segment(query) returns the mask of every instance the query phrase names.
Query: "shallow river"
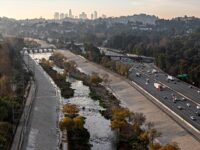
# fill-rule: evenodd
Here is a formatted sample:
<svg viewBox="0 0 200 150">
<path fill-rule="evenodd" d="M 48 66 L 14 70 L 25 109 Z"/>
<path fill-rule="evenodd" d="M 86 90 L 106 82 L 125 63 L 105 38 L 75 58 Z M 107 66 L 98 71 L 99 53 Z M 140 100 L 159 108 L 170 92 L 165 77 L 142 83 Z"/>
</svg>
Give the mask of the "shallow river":
<svg viewBox="0 0 200 150">
<path fill-rule="evenodd" d="M 79 114 L 85 117 L 86 118 L 85 123 L 85 128 L 89 130 L 90 136 L 90 144 L 92 144 L 92 150 L 114 150 L 116 149 L 114 145 L 115 138 L 114 133 L 110 128 L 110 121 L 106 119 L 100 114 L 99 110 L 103 110 L 103 109 L 100 105 L 99 107 L 99 102 L 91 99 L 89 96 L 90 90 L 88 86 L 83 85 L 82 81 L 77 80 L 70 78 L 66 79 L 71 83 L 72 83 L 71 87 L 75 90 L 74 97 L 73 97 L 69 99 L 63 99 L 63 104 L 67 103 L 76 104 L 80 109 Z M 49 58 L 51 54 L 47 53 L 49 54 L 32 54 L 32 58 L 33 58 L 38 61 L 43 58 L 47 59 Z M 64 71 L 56 67 L 53 68 L 59 72 Z"/>
<path fill-rule="evenodd" d="M 85 117 L 86 117 L 85 124 L 85 128 L 87 128 L 90 134 L 90 142 L 93 146 L 92 149 L 95 150 L 115 150 L 113 142 L 114 140 L 114 133 L 111 131 L 110 126 L 110 121 L 104 118 L 99 112 L 99 110 L 103 110 L 103 108 L 99 106 L 99 102 L 97 101 L 92 100 L 89 96 L 90 90 L 88 86 L 83 85 L 82 81 L 71 79 L 68 80 L 72 83 L 72 88 L 75 89 L 75 93 L 73 98 L 67 99 L 64 100 L 64 103 L 70 103 L 75 104 L 79 106 L 80 110 L 79 114 Z M 86 109 L 81 109 L 84 107 Z"/>
</svg>

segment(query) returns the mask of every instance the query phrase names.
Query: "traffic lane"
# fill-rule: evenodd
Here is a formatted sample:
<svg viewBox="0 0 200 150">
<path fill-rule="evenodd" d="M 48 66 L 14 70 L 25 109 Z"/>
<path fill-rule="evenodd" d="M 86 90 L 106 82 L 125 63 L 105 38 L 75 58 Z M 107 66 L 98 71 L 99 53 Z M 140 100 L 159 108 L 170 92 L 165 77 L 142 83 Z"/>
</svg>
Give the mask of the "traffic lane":
<svg viewBox="0 0 200 150">
<path fill-rule="evenodd" d="M 147 78 L 152 81 L 154 84 L 156 81 L 155 81 L 155 78 L 152 78 L 144 74 L 142 74 L 142 77 L 139 78 L 143 78 L 144 77 L 143 81 L 145 81 L 146 84 L 146 79 L 145 78 Z M 181 98 L 182 96 L 177 93 L 173 91 L 171 89 L 165 88 L 165 90 L 167 90 L 172 93 L 171 94 L 173 93 L 178 99 L 181 100 Z M 192 104 L 193 106 L 195 108 L 196 105 L 194 103 L 190 102 L 190 104 Z M 154 85 L 152 87 L 155 89 Z M 133 72 L 134 70 L 132 70 Z M 194 111 L 195 109 L 193 110 Z M 164 97 L 164 96 L 162 98 Z M 185 104 L 187 104 L 185 103 Z M 141 73 L 141 72 L 140 73 Z M 148 90 L 148 89 L 147 90 Z M 185 101 L 184 101 L 185 102 Z M 187 103 L 188 103 L 188 102 Z M 195 112 L 194 112 L 195 113 Z"/>
<path fill-rule="evenodd" d="M 199 95 L 197 91 L 199 90 L 199 89 L 195 87 L 191 88 L 188 88 L 188 86 L 192 86 L 191 85 L 182 81 L 178 82 L 175 82 L 178 84 L 170 84 L 171 82 L 168 83 L 166 80 L 166 79 L 168 75 L 168 74 L 159 69 L 158 75 L 157 79 L 164 83 L 165 84 L 172 87 L 175 90 L 179 92 L 184 94 L 187 97 L 191 99 L 194 99 L 198 104 L 200 101 L 200 93 Z M 154 69 L 158 70 L 158 68 L 153 64 L 146 64 L 148 63 L 142 64 L 137 63 L 134 65 L 138 68 L 137 69 L 144 72 L 150 70 L 148 71 L 152 71 Z M 152 76 L 152 73 L 148 74 Z"/>
<path fill-rule="evenodd" d="M 164 84 L 165 84 L 171 88 L 181 93 L 185 93 L 182 95 L 184 95 L 189 98 L 193 100 L 199 104 L 199 93 L 198 95 L 197 90 L 188 89 L 187 84 L 183 82 L 177 82 L 177 84 L 173 84 L 167 83 L 166 78 L 167 78 L 167 74 L 163 72 L 160 72 L 160 70 L 158 74 L 157 72 L 157 77 L 155 79 L 159 80 L 161 82 Z M 158 69 L 152 64 L 148 64 L 134 63 L 133 66 L 137 68 L 137 70 L 141 71 L 141 72 L 149 74 L 149 76 L 153 77 L 155 75 L 150 72 L 154 69 Z M 178 83 L 182 84 L 183 88 L 180 88 L 182 87 L 177 85 L 179 85 Z"/>
<path fill-rule="evenodd" d="M 200 129 L 200 123 L 199 118 L 195 121 L 191 120 L 190 116 L 195 116 L 197 118 L 194 114 L 194 113 L 189 110 L 185 109 L 182 113 L 182 110 L 177 109 L 178 105 L 180 105 L 180 106 L 185 108 L 185 104 L 183 103 L 176 102 L 176 104 L 173 103 L 171 99 L 171 101 L 167 101 L 163 99 L 163 95 L 164 96 L 167 94 L 162 92 L 158 92 L 156 91 L 155 93 L 155 89 L 153 85 L 153 83 L 149 85 L 151 86 L 146 86 L 144 80 L 146 78 L 141 79 L 143 78 L 135 78 L 137 79 L 132 78 L 133 80 L 141 86 L 147 91 L 153 95 L 157 98 L 163 103 L 171 109 L 182 117 L 189 122 L 194 126 L 199 129 Z M 168 96 L 169 98 L 172 92 L 168 92 Z M 131 76 L 134 77 L 134 74 Z M 150 81 L 152 82 L 154 81 Z"/>
<path fill-rule="evenodd" d="M 175 90 L 181 93 L 187 97 L 194 100 L 198 103 L 200 104 L 200 94 L 197 93 L 198 90 L 195 89 L 193 88 L 188 87 L 192 85 L 188 85 L 181 81 L 179 82 L 175 81 L 171 81 L 167 82 L 166 80 L 167 76 L 167 74 L 163 74 L 159 73 L 159 77 L 158 77 L 160 81 L 167 85 L 171 87 Z"/>
<path fill-rule="evenodd" d="M 168 101 L 160 100 L 163 98 L 161 97 L 164 96 L 160 93 L 162 93 L 161 91 L 159 94 L 157 92 L 155 95 L 155 90 L 156 89 L 152 88 L 152 90 L 144 88 L 145 90 L 152 94 L 153 92 L 153 95 L 161 101 L 171 109 L 174 111 L 186 120 L 192 124 L 197 128 L 199 128 L 199 122 L 198 120 L 195 122 L 190 119 L 191 114 L 193 117 L 192 113 L 187 111 L 188 112 L 183 114 L 182 111 L 182 110 L 177 109 L 177 106 L 172 103 L 174 102 L 170 101 L 169 102 L 167 105 L 166 101 L 167 103 Z M 139 85 L 143 84 L 145 84 L 140 81 L 140 83 L 138 82 L 140 80 L 137 80 L 136 84 L 137 82 Z M 185 105 L 183 104 L 179 104 L 182 106 L 180 107 L 185 107 Z M 162 96 L 161 96 L 158 95 L 160 94 L 162 95 Z M 170 92 L 169 95 L 170 97 Z M 153 85 L 151 86 L 153 87 Z M 177 103 L 178 105 L 178 102 Z M 177 112 L 178 111 L 180 112 Z"/>
</svg>

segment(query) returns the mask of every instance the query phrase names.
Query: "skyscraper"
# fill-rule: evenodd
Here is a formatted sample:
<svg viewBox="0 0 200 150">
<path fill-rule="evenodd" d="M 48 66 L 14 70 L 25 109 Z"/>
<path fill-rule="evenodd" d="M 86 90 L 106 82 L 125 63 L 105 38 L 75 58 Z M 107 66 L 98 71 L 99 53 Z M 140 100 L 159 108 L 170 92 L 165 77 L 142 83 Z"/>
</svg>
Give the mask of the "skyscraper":
<svg viewBox="0 0 200 150">
<path fill-rule="evenodd" d="M 60 15 L 60 19 L 64 19 L 65 16 L 64 13 L 61 13 Z"/>
<path fill-rule="evenodd" d="M 55 20 L 59 20 L 59 16 L 60 17 L 58 12 L 55 12 L 54 14 L 54 18 Z"/>
<path fill-rule="evenodd" d="M 97 19 L 98 17 L 97 11 L 94 11 L 94 19 Z"/>
<path fill-rule="evenodd" d="M 68 14 L 66 12 L 65 17 L 66 18 L 68 18 Z"/>
<path fill-rule="evenodd" d="M 84 12 L 82 12 L 79 16 L 79 18 L 84 20 L 87 19 L 87 14 Z"/>
<path fill-rule="evenodd" d="M 73 18 L 72 11 L 73 10 L 69 9 L 69 17 L 72 18 Z"/>
<path fill-rule="evenodd" d="M 92 13 L 91 15 L 91 20 L 95 19 L 94 18 L 94 15 Z"/>
</svg>

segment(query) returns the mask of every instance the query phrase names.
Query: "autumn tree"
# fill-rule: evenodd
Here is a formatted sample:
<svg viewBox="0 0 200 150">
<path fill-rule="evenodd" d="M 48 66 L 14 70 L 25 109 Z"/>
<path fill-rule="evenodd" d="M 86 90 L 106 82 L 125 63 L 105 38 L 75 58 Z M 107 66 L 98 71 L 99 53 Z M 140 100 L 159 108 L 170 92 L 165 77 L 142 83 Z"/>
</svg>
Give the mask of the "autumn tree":
<svg viewBox="0 0 200 150">
<path fill-rule="evenodd" d="M 9 96 L 13 95 L 13 92 L 11 88 L 11 84 L 12 84 L 8 76 L 4 75 L 1 77 L 0 78 L 0 96 Z M 13 85 L 14 87 L 14 82 Z"/>
<path fill-rule="evenodd" d="M 73 118 L 74 126 L 76 129 L 83 129 L 84 123 L 84 118 L 80 116 L 75 116 L 77 117 Z"/>
<path fill-rule="evenodd" d="M 159 150 L 180 150 L 179 145 L 178 147 L 177 143 L 171 143 L 167 144 L 161 147 Z"/>
<path fill-rule="evenodd" d="M 65 104 L 63 107 L 63 112 L 69 114 L 67 115 L 72 115 L 73 116 L 77 114 L 78 110 L 76 105 L 72 104 Z"/>
<path fill-rule="evenodd" d="M 52 57 L 51 55 L 49 59 L 53 61 L 54 61 L 55 64 L 59 67 L 63 68 L 63 62 L 67 61 L 66 60 L 66 57 L 62 54 L 58 52 L 54 52 L 52 55 Z"/>
<path fill-rule="evenodd" d="M 67 130 L 72 130 L 74 127 L 74 123 L 72 118 L 70 117 L 65 116 L 59 123 L 60 129 L 62 130 L 66 129 Z"/>
<path fill-rule="evenodd" d="M 91 83 L 95 85 L 97 85 L 103 81 L 99 76 L 98 73 L 93 72 L 90 76 L 90 80 L 89 78 L 90 82 Z"/>
</svg>

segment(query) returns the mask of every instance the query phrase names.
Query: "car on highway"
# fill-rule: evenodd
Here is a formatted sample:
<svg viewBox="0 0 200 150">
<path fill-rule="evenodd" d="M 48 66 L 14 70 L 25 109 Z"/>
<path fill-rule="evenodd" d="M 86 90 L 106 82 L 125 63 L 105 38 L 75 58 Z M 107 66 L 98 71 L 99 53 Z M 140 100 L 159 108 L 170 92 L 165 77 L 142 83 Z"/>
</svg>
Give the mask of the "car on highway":
<svg viewBox="0 0 200 150">
<path fill-rule="evenodd" d="M 182 108 L 184 107 L 178 106 L 176 107 L 180 110 L 184 109 Z"/>
<path fill-rule="evenodd" d="M 174 100 L 173 98 L 173 103 L 176 103 L 177 101 L 176 97 Z"/>
<path fill-rule="evenodd" d="M 200 111 L 196 111 L 195 114 L 198 116 L 200 116 Z"/>
<path fill-rule="evenodd" d="M 186 103 L 187 107 L 190 107 L 192 105 L 190 103 Z"/>
<path fill-rule="evenodd" d="M 164 99 L 168 99 L 167 96 L 163 96 Z"/>
<path fill-rule="evenodd" d="M 169 80 L 174 81 L 174 77 L 169 75 L 167 76 L 167 80 Z"/>
<path fill-rule="evenodd" d="M 194 116 L 190 116 L 191 120 L 196 121 L 196 118 Z"/>
<path fill-rule="evenodd" d="M 182 99 L 182 101 L 186 101 L 186 98 L 182 97 L 181 101 Z"/>
<path fill-rule="evenodd" d="M 200 106 L 198 105 L 195 107 L 199 110 L 200 110 Z"/>
</svg>

